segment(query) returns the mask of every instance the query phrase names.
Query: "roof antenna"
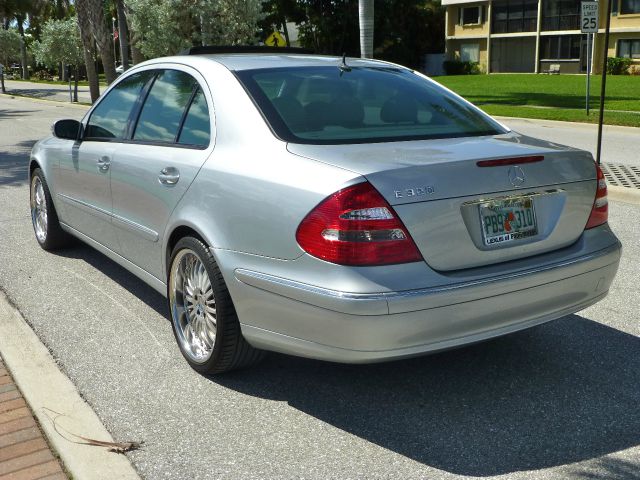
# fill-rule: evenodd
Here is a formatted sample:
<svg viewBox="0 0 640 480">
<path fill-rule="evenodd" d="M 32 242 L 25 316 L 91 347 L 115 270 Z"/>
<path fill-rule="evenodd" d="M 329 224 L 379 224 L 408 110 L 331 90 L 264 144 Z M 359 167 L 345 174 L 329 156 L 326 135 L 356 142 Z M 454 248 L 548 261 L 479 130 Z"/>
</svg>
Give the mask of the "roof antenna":
<svg viewBox="0 0 640 480">
<path fill-rule="evenodd" d="M 340 72 L 341 72 L 340 75 L 345 72 L 349 72 L 353 69 L 346 64 L 346 53 L 343 53 L 342 62 L 339 66 Z"/>
</svg>

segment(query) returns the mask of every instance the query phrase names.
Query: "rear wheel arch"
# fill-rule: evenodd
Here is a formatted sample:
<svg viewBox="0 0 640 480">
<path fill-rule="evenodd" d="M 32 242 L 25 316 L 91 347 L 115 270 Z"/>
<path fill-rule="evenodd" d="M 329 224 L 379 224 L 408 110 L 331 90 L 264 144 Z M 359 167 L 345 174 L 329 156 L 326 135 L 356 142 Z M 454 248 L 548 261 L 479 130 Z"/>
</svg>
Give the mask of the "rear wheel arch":
<svg viewBox="0 0 640 480">
<path fill-rule="evenodd" d="M 190 236 L 196 238 L 208 247 L 211 245 L 206 240 L 202 234 L 192 227 L 187 225 L 179 225 L 174 227 L 170 234 L 168 235 L 165 250 L 164 266 L 165 268 L 165 276 L 168 280 L 168 276 L 170 265 L 171 256 L 174 248 L 182 238 Z"/>
</svg>

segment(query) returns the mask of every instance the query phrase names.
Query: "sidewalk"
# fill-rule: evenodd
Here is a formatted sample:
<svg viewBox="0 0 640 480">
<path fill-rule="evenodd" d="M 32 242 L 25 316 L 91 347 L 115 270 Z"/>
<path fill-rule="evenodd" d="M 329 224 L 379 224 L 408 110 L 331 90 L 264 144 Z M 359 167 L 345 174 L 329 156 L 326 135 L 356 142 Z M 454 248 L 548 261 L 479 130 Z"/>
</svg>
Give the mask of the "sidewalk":
<svg viewBox="0 0 640 480">
<path fill-rule="evenodd" d="M 7 91 L 7 95 L 16 95 L 30 97 L 45 100 L 50 100 L 70 103 L 69 87 L 67 85 L 40 83 L 24 81 L 5 80 L 5 86 Z M 91 103 L 90 92 L 88 86 L 78 86 L 78 102 Z M 107 87 L 101 86 L 101 93 Z"/>
<path fill-rule="evenodd" d="M 0 357 L 0 480 L 65 480 L 69 477 L 64 473 L 58 460 L 53 455 L 38 426 L 34 417 Z"/>
<path fill-rule="evenodd" d="M 114 444 L 114 440 L 91 407 L 80 395 L 74 384 L 61 372 L 52 356 L 18 311 L 0 290 L 0 400 L 0 480 L 61 480 L 69 478 L 76 480 L 141 480 L 127 456 L 109 450 Z M 55 460 L 52 450 L 56 452 L 61 461 Z M 56 416 L 55 425 L 51 415 L 52 411 Z M 62 473 L 61 464 L 69 476 Z"/>
</svg>

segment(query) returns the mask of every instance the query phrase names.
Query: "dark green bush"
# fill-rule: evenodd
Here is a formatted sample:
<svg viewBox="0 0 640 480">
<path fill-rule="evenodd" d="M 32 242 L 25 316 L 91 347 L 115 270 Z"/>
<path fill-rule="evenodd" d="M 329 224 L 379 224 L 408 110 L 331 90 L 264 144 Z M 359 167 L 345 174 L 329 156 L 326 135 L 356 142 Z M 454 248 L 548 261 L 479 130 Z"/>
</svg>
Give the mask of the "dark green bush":
<svg viewBox="0 0 640 480">
<path fill-rule="evenodd" d="M 629 74 L 629 68 L 633 61 L 629 58 L 615 57 L 608 57 L 607 60 L 607 73 L 614 75 L 624 75 Z"/>
<path fill-rule="evenodd" d="M 456 60 L 449 60 L 443 62 L 443 67 L 445 71 L 446 75 L 457 75 L 480 74 L 481 72 L 480 67 L 478 62 L 464 62 Z"/>
</svg>

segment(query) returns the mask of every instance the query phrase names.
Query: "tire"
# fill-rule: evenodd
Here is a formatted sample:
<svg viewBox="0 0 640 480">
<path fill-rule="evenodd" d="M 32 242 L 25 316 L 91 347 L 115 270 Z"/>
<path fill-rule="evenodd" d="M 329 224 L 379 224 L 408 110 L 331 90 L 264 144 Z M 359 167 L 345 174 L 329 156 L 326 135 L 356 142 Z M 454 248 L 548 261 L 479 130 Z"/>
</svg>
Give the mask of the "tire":
<svg viewBox="0 0 640 480">
<path fill-rule="evenodd" d="M 202 374 L 217 374 L 254 365 L 263 358 L 264 353 L 248 344 L 242 335 L 239 321 L 231 297 L 215 260 L 206 245 L 194 237 L 184 237 L 178 241 L 172 252 L 169 267 L 169 276 L 167 284 L 167 294 L 174 335 L 182 354 L 193 369 Z"/>
<path fill-rule="evenodd" d="M 54 250 L 69 245 L 71 238 L 67 233 L 62 230 L 59 221 L 44 174 L 40 168 L 35 168 L 31 174 L 30 191 L 30 207 L 32 223 L 36 239 L 41 247 L 45 250 Z"/>
</svg>

